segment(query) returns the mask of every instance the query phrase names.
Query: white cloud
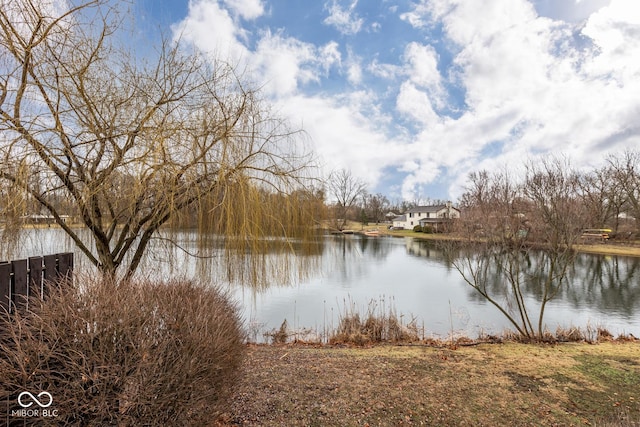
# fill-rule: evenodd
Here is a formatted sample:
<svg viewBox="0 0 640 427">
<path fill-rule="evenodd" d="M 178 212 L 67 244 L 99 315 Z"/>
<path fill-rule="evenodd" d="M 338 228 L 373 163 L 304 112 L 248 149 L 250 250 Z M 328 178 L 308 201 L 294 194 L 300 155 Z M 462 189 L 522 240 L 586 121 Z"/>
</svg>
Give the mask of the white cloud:
<svg viewBox="0 0 640 427">
<path fill-rule="evenodd" d="M 334 66 L 340 66 L 342 61 L 338 43 L 333 41 L 319 48 L 319 61 L 321 66 L 326 73 Z"/>
<path fill-rule="evenodd" d="M 401 85 L 396 102 L 396 107 L 399 112 L 420 123 L 425 127 L 429 128 L 440 120 L 437 114 L 433 109 L 428 95 L 423 91 L 418 90 L 414 84 L 410 82 L 406 82 Z"/>
<path fill-rule="evenodd" d="M 448 36 L 451 40 L 460 45 L 465 45 L 471 43 L 477 38 L 485 39 L 510 28 L 517 23 L 523 23 L 535 19 L 537 15 L 534 8 L 529 2 L 522 0 L 501 1 L 491 0 L 481 2 L 465 0 L 431 0 L 426 4 L 426 9 L 430 14 L 432 19 L 442 21 Z"/>
<path fill-rule="evenodd" d="M 273 32 L 267 29 L 259 33 L 253 51 L 248 48 L 248 32 L 236 17 L 257 18 L 265 12 L 261 0 L 221 0 L 195 0 L 190 3 L 188 16 L 178 24 L 173 26 L 174 34 L 191 43 L 201 51 L 209 53 L 214 57 L 226 59 L 242 68 L 246 68 L 261 80 L 261 85 L 269 96 L 276 97 L 294 95 L 303 85 L 313 82 L 318 82 L 322 75 L 327 75 L 332 67 L 341 67 L 341 56 L 338 43 L 331 41 L 322 46 L 318 46 L 287 36 L 281 31 Z"/>
<path fill-rule="evenodd" d="M 437 89 L 440 85 L 441 77 L 437 68 L 438 56 L 435 50 L 432 46 L 419 44 L 415 42 L 411 42 L 406 47 L 404 55 L 406 61 L 411 67 L 409 72 L 412 82 L 430 89 Z"/>
<path fill-rule="evenodd" d="M 407 21 L 411 25 L 416 28 L 424 28 L 428 26 L 432 21 L 430 16 L 432 12 L 432 5 L 427 2 L 423 0 L 414 5 L 413 9 L 400 15 L 400 19 Z M 437 14 L 441 14 L 444 12 L 440 12 Z"/>
<path fill-rule="evenodd" d="M 556 36 L 562 36 L 562 30 L 554 28 L 550 21 L 538 19 L 521 22 L 514 22 L 512 26 L 505 29 L 495 36 L 475 37 L 473 41 L 467 43 L 455 59 L 455 64 L 460 67 L 460 76 L 467 90 L 466 103 L 472 108 L 477 109 L 498 107 L 508 102 L 524 103 L 528 100 L 536 99 L 548 90 L 548 84 L 556 77 L 549 73 L 555 71 L 556 60 L 550 53 Z"/>
<path fill-rule="evenodd" d="M 434 161 L 422 161 L 417 169 L 417 170 L 408 175 L 403 181 L 401 188 L 401 195 L 404 200 L 414 200 L 422 195 L 421 188 L 422 184 L 431 182 L 440 176 L 441 171 L 438 163 Z"/>
<path fill-rule="evenodd" d="M 635 7 L 629 7 L 629 1 L 621 0 L 613 0 L 609 6 L 601 9 L 590 17 L 582 31 L 584 35 L 590 37 L 601 50 L 587 65 L 587 71 L 591 74 L 605 76 L 611 72 L 620 85 L 633 84 L 640 74 L 640 4 L 636 4 Z"/>
<path fill-rule="evenodd" d="M 444 102 L 443 95 L 442 78 L 438 66 L 438 55 L 433 47 L 428 45 L 424 45 L 414 42 L 412 42 L 407 45 L 403 56 L 405 61 L 406 73 L 410 81 L 415 85 L 420 86 L 426 90 L 428 95 L 437 107 L 442 107 Z"/>
<path fill-rule="evenodd" d="M 627 2 L 615 0 L 591 16 L 581 34 L 592 38 L 598 49 L 575 45 L 575 28 L 563 22 L 537 17 L 530 3 L 523 1 L 510 1 L 507 8 L 503 1 L 433 0 L 419 5 L 405 18 L 416 25 L 432 25 L 436 20 L 443 23 L 446 36 L 459 47 L 453 52 L 457 80 L 464 89 L 466 110 L 457 118 L 426 121 L 407 153 L 422 166 L 405 179 L 403 192 L 408 195 L 412 188 L 434 179 L 434 172 L 426 173 L 422 169 L 433 171 L 435 164 L 446 169 L 453 178 L 452 191 L 458 192 L 461 187 L 461 177 L 465 177 L 470 168 L 495 167 L 500 164 L 519 164 L 528 156 L 542 156 L 562 152 L 582 164 L 602 160 L 606 153 L 617 148 L 632 146 L 640 141 L 640 128 L 634 119 L 640 111 L 640 100 L 635 94 L 640 93 L 640 58 L 640 41 L 639 16 Z M 398 108 L 408 114 L 412 107 L 431 114 L 428 108 L 418 106 L 426 102 L 427 96 L 407 90 L 414 89 L 404 83 L 398 101 Z M 421 64 L 429 64 L 432 59 L 422 59 Z"/>
<path fill-rule="evenodd" d="M 313 64 L 317 59 L 317 53 L 315 47 L 309 43 L 305 43 L 293 38 L 284 37 L 280 34 L 272 34 L 267 31 L 259 41 L 252 59 L 252 65 L 256 71 L 267 84 L 264 87 L 266 92 L 274 96 L 286 96 L 294 94 L 297 90 L 299 83 L 307 83 L 318 79 L 317 70 L 307 64 Z"/>
<path fill-rule="evenodd" d="M 361 83 L 363 75 L 361 63 L 361 59 L 350 49 L 348 49 L 347 68 L 347 80 L 353 85 L 357 85 Z"/>
<path fill-rule="evenodd" d="M 231 10 L 237 15 L 249 20 L 258 18 L 264 14 L 264 8 L 261 0 L 224 0 L 224 2 L 230 10 Z"/>
<path fill-rule="evenodd" d="M 339 4 L 339 0 L 332 0 L 325 4 L 325 9 L 329 12 L 329 16 L 324 21 L 325 24 L 333 26 L 343 34 L 348 35 L 357 34 L 362 28 L 364 21 L 354 11 L 359 0 L 353 0 L 345 9 Z"/>
<path fill-rule="evenodd" d="M 403 196 L 408 199 L 422 186 L 443 179 L 450 184 L 452 194 L 458 194 L 469 170 L 519 164 L 529 156 L 545 156 L 560 151 L 582 164 L 601 158 L 611 150 L 640 144 L 640 125 L 636 125 L 640 107 L 640 16 L 627 0 L 612 0 L 609 6 L 599 8 L 584 21 L 577 24 L 538 15 L 533 3 L 526 0 L 421 0 L 400 17 L 420 31 L 423 37 L 400 40 L 394 48 L 403 53 L 395 60 L 372 49 L 366 51 L 351 42 L 344 59 L 337 41 L 307 42 L 267 28 L 256 33 L 250 50 L 246 31 L 236 18 L 240 0 L 226 0 L 227 10 L 214 0 L 198 0 L 190 4 L 190 14 L 178 27 L 187 39 L 205 51 L 224 44 L 263 80 L 265 92 L 294 123 L 301 123 L 315 145 L 318 153 L 331 169 L 346 167 L 373 185 L 389 170 L 404 173 Z M 332 14 L 330 25 L 345 24 L 344 31 L 360 31 L 362 23 L 347 29 L 360 20 L 354 13 L 356 2 L 345 8 L 333 1 L 326 7 Z M 324 79 L 341 75 L 360 90 L 355 92 L 345 84 L 335 91 L 324 90 Z M 442 43 L 424 44 L 433 28 L 441 28 L 447 40 Z M 317 83 L 322 95 L 305 95 L 305 89 Z M 442 64 L 443 46 L 449 50 Z M 261 13 L 257 8 L 248 17 Z"/>
<path fill-rule="evenodd" d="M 370 185 L 375 186 L 381 178 L 384 168 L 397 164 L 404 158 L 404 154 L 400 148 L 401 144 L 386 136 L 383 125 L 388 121 L 385 117 L 381 117 L 374 100 L 376 95 L 366 92 L 355 92 L 342 97 L 310 97 L 302 95 L 291 96 L 278 102 L 279 111 L 289 117 L 297 117 L 312 140 L 325 172 L 329 172 L 334 169 L 347 168 Z"/>
<path fill-rule="evenodd" d="M 237 63 L 249 56 L 249 52 L 243 42 L 246 38 L 245 31 L 234 20 L 227 9 L 221 7 L 216 0 L 194 0 L 189 3 L 188 15 L 179 23 L 172 27 L 175 37 L 179 37 L 183 40 L 191 43 L 200 50 L 218 58 L 222 58 Z"/>
<path fill-rule="evenodd" d="M 385 79 L 392 80 L 396 78 L 402 72 L 402 68 L 398 65 L 391 64 L 385 63 L 380 63 L 376 58 L 368 65 L 367 70 L 373 75 Z"/>
<path fill-rule="evenodd" d="M 368 91 L 345 92 L 337 95 L 307 96 L 301 90 L 306 83 L 317 82 L 333 68 L 344 70 L 349 81 L 357 86 L 362 80 L 361 58 L 349 48 L 346 60 L 342 60 L 339 43 L 332 41 L 320 46 L 287 36 L 281 31 L 273 32 L 267 29 L 260 33 L 253 51 L 243 44 L 244 31 L 240 23 L 233 19 L 233 13 L 211 0 L 191 4 L 189 16 L 174 29 L 188 34 L 188 40 L 204 51 L 209 45 L 211 29 L 217 27 L 218 36 L 243 53 L 242 60 L 261 81 L 264 92 L 274 103 L 279 113 L 288 118 L 294 126 L 301 125 L 310 137 L 326 172 L 342 167 L 351 169 L 353 173 L 373 186 L 380 180 L 384 169 L 398 163 L 403 156 L 399 143 L 386 136 L 390 118 L 380 111 L 376 94 Z M 353 1 L 351 8 L 356 7 Z"/>
</svg>

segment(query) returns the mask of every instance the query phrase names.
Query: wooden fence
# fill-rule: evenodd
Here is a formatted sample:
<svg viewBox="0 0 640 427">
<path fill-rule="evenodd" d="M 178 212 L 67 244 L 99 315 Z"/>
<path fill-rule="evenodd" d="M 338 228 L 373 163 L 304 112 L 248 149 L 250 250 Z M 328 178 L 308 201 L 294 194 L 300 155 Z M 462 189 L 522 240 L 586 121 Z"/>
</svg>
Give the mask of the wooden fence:
<svg viewBox="0 0 640 427">
<path fill-rule="evenodd" d="M 6 261 L 0 262 L 0 314 L 4 312 L 11 312 L 26 305 L 28 296 L 36 294 L 43 296 L 47 294 L 47 287 L 70 278 L 73 272 L 73 252 L 56 254 L 12 261 Z"/>
</svg>

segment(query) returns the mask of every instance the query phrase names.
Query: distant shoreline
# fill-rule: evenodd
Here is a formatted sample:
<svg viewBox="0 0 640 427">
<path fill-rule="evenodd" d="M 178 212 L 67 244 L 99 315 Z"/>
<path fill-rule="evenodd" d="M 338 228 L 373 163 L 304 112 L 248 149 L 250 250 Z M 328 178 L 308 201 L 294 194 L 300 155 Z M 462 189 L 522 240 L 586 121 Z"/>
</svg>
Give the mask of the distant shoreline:
<svg viewBox="0 0 640 427">
<path fill-rule="evenodd" d="M 640 242 L 634 241 L 627 244 L 614 244 L 610 243 L 594 244 L 577 244 L 573 247 L 577 252 L 604 255 L 616 255 L 623 256 L 640 257 Z M 359 234 L 363 234 L 368 231 L 374 230 L 378 230 L 380 235 L 384 235 L 398 237 L 409 237 L 421 240 L 449 240 L 458 241 L 463 239 L 459 237 L 451 234 L 430 234 L 414 232 L 410 230 L 388 230 L 385 225 L 379 225 L 375 226 L 366 226 L 361 230 L 355 232 Z"/>
<path fill-rule="evenodd" d="M 573 246 L 576 252 L 603 255 L 614 255 L 623 256 L 640 257 L 640 242 L 634 241 L 627 245 L 606 243 L 598 244 L 577 244 Z M 353 233 L 363 235 L 367 232 L 377 230 L 380 236 L 405 237 L 409 237 L 421 240 L 462 240 L 460 237 L 449 234 L 429 234 L 414 232 L 410 230 L 388 230 L 385 225 L 372 225 L 361 228 L 352 227 Z M 36 229 L 61 228 L 58 224 L 23 224 L 22 229 Z M 74 228 L 83 227 L 83 225 L 78 223 L 70 223 L 69 227 Z"/>
</svg>

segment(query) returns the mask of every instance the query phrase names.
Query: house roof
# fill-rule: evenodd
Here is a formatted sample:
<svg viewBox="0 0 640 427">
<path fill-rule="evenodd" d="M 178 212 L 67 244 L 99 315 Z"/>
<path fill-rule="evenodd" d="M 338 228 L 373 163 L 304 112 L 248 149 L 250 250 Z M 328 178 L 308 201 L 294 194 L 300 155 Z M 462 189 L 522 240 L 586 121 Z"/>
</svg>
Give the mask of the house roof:
<svg viewBox="0 0 640 427">
<path fill-rule="evenodd" d="M 437 212 L 443 209 L 447 209 L 447 205 L 443 204 L 439 205 L 419 206 L 417 206 L 408 210 L 407 213 L 418 213 Z M 458 209 L 452 206 L 449 208 L 459 211 Z"/>
<path fill-rule="evenodd" d="M 401 215 L 399 216 L 398 216 L 394 218 L 393 217 L 393 221 L 406 221 L 406 215 Z"/>
</svg>

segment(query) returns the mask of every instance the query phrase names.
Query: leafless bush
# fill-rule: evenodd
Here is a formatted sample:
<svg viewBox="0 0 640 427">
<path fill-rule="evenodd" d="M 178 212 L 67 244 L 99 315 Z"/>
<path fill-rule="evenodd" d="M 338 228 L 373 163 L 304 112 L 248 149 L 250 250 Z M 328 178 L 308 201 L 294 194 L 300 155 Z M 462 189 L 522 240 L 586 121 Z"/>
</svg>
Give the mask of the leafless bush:
<svg viewBox="0 0 640 427">
<path fill-rule="evenodd" d="M 57 415 L 56 424 L 91 425 L 205 425 L 224 410 L 230 392 L 237 378 L 243 354 L 243 332 L 236 308 L 220 290 L 186 281 L 174 281 L 166 283 L 132 282 L 115 283 L 89 280 L 80 287 L 70 287 L 53 291 L 46 301 L 31 300 L 29 311 L 10 318 L 3 316 L 0 326 L 0 351 L 4 356 L 0 361 L 0 400 L 7 402 L 9 412 L 20 409 L 17 396 L 24 390 L 34 393 L 45 391 L 51 394 Z"/>
</svg>

